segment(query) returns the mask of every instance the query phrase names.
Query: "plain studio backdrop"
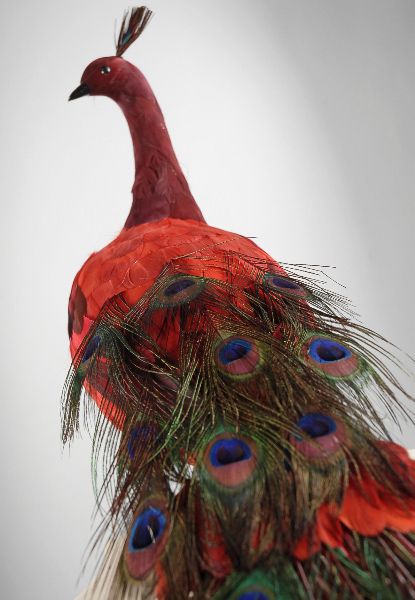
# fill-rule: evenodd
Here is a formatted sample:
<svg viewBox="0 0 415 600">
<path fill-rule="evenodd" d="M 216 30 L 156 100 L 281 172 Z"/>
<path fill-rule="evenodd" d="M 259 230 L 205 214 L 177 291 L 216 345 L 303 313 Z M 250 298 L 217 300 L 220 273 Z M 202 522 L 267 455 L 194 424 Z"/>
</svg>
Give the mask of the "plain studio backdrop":
<svg viewBox="0 0 415 600">
<path fill-rule="evenodd" d="M 147 75 L 162 108 L 179 160 L 208 223 L 252 237 L 279 261 L 331 265 L 330 275 L 344 284 L 364 323 L 415 355 L 413 306 L 415 290 L 413 266 L 415 167 L 414 106 L 415 0 L 236 0 L 206 1 L 152 0 L 154 18 L 143 35 L 125 54 Z M 119 0 L 80 0 L 2 3 L 1 133 L 2 359 L 1 457 L 2 461 L 1 520 L 1 597 L 6 600 L 71 600 L 75 595 L 82 555 L 91 533 L 92 496 L 89 467 L 90 444 L 86 435 L 62 454 L 59 424 L 60 394 L 70 359 L 66 331 L 67 301 L 73 276 L 91 252 L 105 246 L 120 230 L 128 213 L 133 175 L 133 154 L 127 125 L 118 107 L 107 98 L 84 98 L 68 104 L 67 99 L 90 60 L 114 53 L 114 23 L 128 6 Z M 403 423 L 402 430 L 391 424 L 392 437 L 408 446 L 415 446 L 414 425 Z M 401 378 L 412 392 L 413 383 Z"/>
</svg>

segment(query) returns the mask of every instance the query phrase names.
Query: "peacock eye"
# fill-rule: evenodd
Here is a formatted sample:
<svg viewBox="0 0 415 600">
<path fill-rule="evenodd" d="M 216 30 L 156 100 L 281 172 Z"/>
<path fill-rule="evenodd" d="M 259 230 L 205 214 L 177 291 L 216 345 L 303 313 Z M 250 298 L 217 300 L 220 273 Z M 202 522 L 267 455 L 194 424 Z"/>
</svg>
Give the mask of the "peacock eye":
<svg viewBox="0 0 415 600">
<path fill-rule="evenodd" d="M 102 73 L 100 74 L 107 74 L 111 72 L 111 68 L 110 67 L 105 65 L 105 66 L 102 67 L 100 72 Z"/>
</svg>

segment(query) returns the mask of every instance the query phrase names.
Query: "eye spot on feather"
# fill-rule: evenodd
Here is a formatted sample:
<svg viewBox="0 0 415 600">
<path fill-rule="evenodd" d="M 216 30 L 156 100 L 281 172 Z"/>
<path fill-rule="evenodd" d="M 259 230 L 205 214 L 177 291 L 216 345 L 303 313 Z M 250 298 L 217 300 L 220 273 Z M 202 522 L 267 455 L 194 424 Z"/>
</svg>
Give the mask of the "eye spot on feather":
<svg viewBox="0 0 415 600">
<path fill-rule="evenodd" d="M 191 276 L 176 276 L 168 281 L 157 294 L 153 304 L 158 307 L 172 307 L 191 302 L 194 299 L 201 293 L 205 286 L 205 282 L 203 279 Z"/>
<path fill-rule="evenodd" d="M 194 281 L 190 279 L 183 278 L 175 281 L 168 286 L 164 291 L 164 295 L 168 297 L 174 296 L 182 292 L 188 288 L 195 285 Z"/>
<path fill-rule="evenodd" d="M 255 590 L 251 590 L 243 593 L 242 594 L 237 596 L 235 600 L 269 600 L 269 596 L 260 591 Z"/>
<path fill-rule="evenodd" d="M 308 293 L 304 288 L 288 277 L 269 273 L 265 275 L 264 282 L 267 287 L 287 295 L 303 297 L 307 297 Z"/>
<path fill-rule="evenodd" d="M 217 347 L 215 360 L 217 365 L 222 372 L 231 376 L 242 377 L 248 376 L 256 372 L 261 363 L 261 356 L 260 349 L 254 341 L 246 338 L 232 336 L 220 342 Z"/>
<path fill-rule="evenodd" d="M 336 340 L 326 337 L 322 337 L 312 336 L 306 343 L 303 348 L 303 355 L 308 363 L 328 376 L 335 378 L 342 378 L 351 376 L 359 369 L 359 357 L 351 350 Z"/>
<path fill-rule="evenodd" d="M 155 565 L 158 558 L 163 551 L 167 542 L 168 516 L 164 509 L 154 504 L 149 504 L 136 515 L 129 533 L 126 544 L 124 554 L 125 562 L 129 575 L 136 579 L 142 579 Z"/>
<path fill-rule="evenodd" d="M 252 349 L 252 344 L 250 341 L 236 338 L 230 341 L 225 342 L 219 350 L 219 358 L 222 364 L 226 366 L 237 360 L 244 358 Z"/>
<path fill-rule="evenodd" d="M 140 449 L 144 451 L 148 450 L 149 447 L 152 447 L 157 436 L 157 427 L 150 423 L 143 425 L 137 426 L 132 429 L 128 439 L 127 446 L 128 453 L 131 460 L 134 460 L 137 456 Z"/>
<path fill-rule="evenodd" d="M 261 570 L 261 571 L 252 571 L 241 584 L 236 587 L 230 594 L 226 594 L 226 598 L 230 600 L 275 600 L 280 597 L 280 593 L 276 594 L 276 590 L 274 581 L 268 577 L 268 573 Z M 281 597 L 291 597 L 291 594 L 282 593 Z"/>
<path fill-rule="evenodd" d="M 252 454 L 251 450 L 247 444 L 243 440 L 235 438 L 230 439 L 223 439 L 215 442 L 210 451 L 210 459 L 212 464 L 216 467 L 221 467 L 251 458 Z"/>
<path fill-rule="evenodd" d="M 346 438 L 346 434 L 344 426 L 340 421 L 322 413 L 307 413 L 300 418 L 296 425 L 305 435 L 298 433 L 290 436 L 290 441 L 300 454 L 311 460 L 316 459 L 326 458 L 338 451 L 342 446 Z"/>
<path fill-rule="evenodd" d="M 300 418 L 296 426 L 303 431 L 308 437 L 315 438 L 319 438 L 332 433 L 336 431 L 337 428 L 335 420 L 329 416 L 319 413 L 309 413 Z M 297 439 L 303 439 L 300 435 Z"/>
<path fill-rule="evenodd" d="M 202 461 L 207 473 L 219 484 L 227 488 L 234 488 L 243 484 L 251 477 L 255 470 L 258 462 L 256 444 L 251 440 L 247 438 L 237 437 L 227 433 L 218 436 L 209 443 L 204 453 Z"/>
<path fill-rule="evenodd" d="M 85 364 L 94 354 L 98 348 L 100 343 L 100 338 L 97 334 L 89 341 L 85 349 L 84 353 L 82 357 L 81 364 Z"/>
<path fill-rule="evenodd" d="M 166 526 L 166 517 L 160 509 L 150 506 L 137 516 L 132 528 L 129 540 L 129 550 L 133 552 L 143 550 L 156 543 L 163 533 Z"/>
<path fill-rule="evenodd" d="M 334 340 L 323 338 L 316 338 L 311 343 L 308 352 L 311 358 L 317 362 L 322 363 L 331 363 L 345 358 L 349 358 L 352 354 L 350 350 Z"/>
</svg>

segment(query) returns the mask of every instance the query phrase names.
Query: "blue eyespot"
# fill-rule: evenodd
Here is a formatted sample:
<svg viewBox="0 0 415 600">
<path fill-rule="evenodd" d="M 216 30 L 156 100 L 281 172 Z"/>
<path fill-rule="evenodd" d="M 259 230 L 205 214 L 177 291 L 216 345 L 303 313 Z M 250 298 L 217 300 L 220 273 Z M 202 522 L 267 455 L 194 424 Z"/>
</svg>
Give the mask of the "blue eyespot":
<svg viewBox="0 0 415 600">
<path fill-rule="evenodd" d="M 156 542 L 162 535 L 166 527 L 167 520 L 165 514 L 159 509 L 151 506 L 147 508 L 137 516 L 132 528 L 129 540 L 129 551 L 132 552 L 144 550 Z"/>
<path fill-rule="evenodd" d="M 267 273 L 264 278 L 264 284 L 270 288 L 274 290 L 278 291 L 289 296 L 295 296 L 304 298 L 308 296 L 308 291 L 287 276 L 278 275 L 270 273 Z"/>
<path fill-rule="evenodd" d="M 195 285 L 195 280 L 183 278 L 178 279 L 172 283 L 165 289 L 164 294 L 165 296 L 170 297 L 175 295 L 181 292 L 190 287 Z"/>
<path fill-rule="evenodd" d="M 145 425 L 134 427 L 131 432 L 128 439 L 127 447 L 130 459 L 134 459 L 138 450 L 141 448 L 145 448 L 146 449 L 153 444 L 157 434 L 156 431 L 156 426 L 149 424 Z"/>
<path fill-rule="evenodd" d="M 252 452 L 248 444 L 242 440 L 237 438 L 232 438 L 230 439 L 221 439 L 214 443 L 210 451 L 210 458 L 211 464 L 215 467 L 221 467 L 242 461 L 248 460 L 252 456 Z"/>
<path fill-rule="evenodd" d="M 269 597 L 262 592 L 260 591 L 249 591 L 237 596 L 236 600 L 269 600 Z"/>
<path fill-rule="evenodd" d="M 82 358 L 81 363 L 84 363 L 90 359 L 97 349 L 100 343 L 100 337 L 96 335 L 91 339 L 87 345 Z"/>
<path fill-rule="evenodd" d="M 315 361 L 319 363 L 331 363 L 351 357 L 352 353 L 348 348 L 336 341 L 325 338 L 316 338 L 311 343 L 308 350 L 310 357 Z"/>
<path fill-rule="evenodd" d="M 308 413 L 298 420 L 297 427 L 306 433 L 310 438 L 319 438 L 334 433 L 337 428 L 336 422 L 329 416 L 319 413 Z M 303 439 L 299 436 L 296 436 L 297 439 Z"/>
<path fill-rule="evenodd" d="M 236 360 L 244 357 L 252 348 L 252 343 L 246 339 L 238 338 L 232 338 L 229 342 L 225 342 L 221 347 L 219 351 L 219 359 L 223 365 L 227 365 L 232 362 Z"/>
<path fill-rule="evenodd" d="M 279 276 L 273 276 L 275 277 L 270 277 L 268 281 L 274 286 L 280 288 L 291 290 L 299 290 L 303 289 L 296 283 L 288 278 Z"/>
<path fill-rule="evenodd" d="M 187 304 L 194 300 L 204 289 L 206 282 L 202 277 L 198 277 L 185 275 L 179 276 L 177 275 L 172 277 L 161 287 L 153 301 L 153 306 L 159 308 L 173 308 L 183 304 Z"/>
<path fill-rule="evenodd" d="M 250 377 L 254 375 L 263 363 L 264 359 L 264 351 L 261 345 L 253 340 L 234 336 L 223 339 L 219 339 L 217 344 L 214 358 L 216 365 L 225 375 L 236 379 Z"/>
</svg>

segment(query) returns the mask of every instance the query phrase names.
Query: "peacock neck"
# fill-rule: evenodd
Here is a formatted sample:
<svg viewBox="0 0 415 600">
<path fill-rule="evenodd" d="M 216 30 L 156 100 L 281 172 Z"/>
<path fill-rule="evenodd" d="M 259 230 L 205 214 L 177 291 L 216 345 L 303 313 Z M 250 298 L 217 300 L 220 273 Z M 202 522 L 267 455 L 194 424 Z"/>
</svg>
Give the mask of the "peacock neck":
<svg viewBox="0 0 415 600">
<path fill-rule="evenodd" d="M 125 229 L 144 223 L 159 220 L 165 218 L 191 219 L 205 222 L 204 218 L 194 199 L 175 155 L 162 113 L 155 97 L 142 75 L 134 90 L 134 81 L 130 81 L 127 93 L 121 93 L 116 99 L 127 120 L 133 143 L 135 162 L 135 178 L 132 190 L 133 198 L 132 206 L 125 224 Z"/>
</svg>

